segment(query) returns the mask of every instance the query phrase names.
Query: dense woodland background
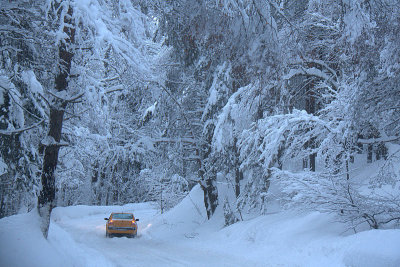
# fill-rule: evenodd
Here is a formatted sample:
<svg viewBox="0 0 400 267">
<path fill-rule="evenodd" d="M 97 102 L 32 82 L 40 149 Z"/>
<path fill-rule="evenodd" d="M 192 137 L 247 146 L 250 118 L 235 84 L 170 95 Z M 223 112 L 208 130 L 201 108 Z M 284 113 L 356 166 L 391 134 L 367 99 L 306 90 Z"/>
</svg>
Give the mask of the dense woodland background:
<svg viewBox="0 0 400 267">
<path fill-rule="evenodd" d="M 400 153 L 400 0 L 172 0 L 70 0 L 16 1 L 0 0 L 0 218 L 25 211 L 49 202 L 50 207 L 82 204 L 109 205 L 149 201 L 158 201 L 162 210 L 172 207 L 198 183 L 202 186 L 207 214 L 210 219 L 219 206 L 223 209 L 227 225 L 252 214 L 263 214 L 273 202 L 288 208 L 303 208 L 335 213 L 352 228 L 367 223 L 371 228 L 398 227 L 400 219 Z M 353 174 L 358 167 L 381 162 L 375 175 L 355 178 Z M 62 127 L 60 138 L 53 134 Z"/>
</svg>

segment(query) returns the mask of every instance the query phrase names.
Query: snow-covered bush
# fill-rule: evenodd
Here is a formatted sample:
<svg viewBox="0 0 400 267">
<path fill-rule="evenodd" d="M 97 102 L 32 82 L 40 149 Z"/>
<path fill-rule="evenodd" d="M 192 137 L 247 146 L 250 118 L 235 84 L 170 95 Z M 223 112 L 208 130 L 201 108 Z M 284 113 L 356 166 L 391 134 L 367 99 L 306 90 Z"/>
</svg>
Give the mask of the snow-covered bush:
<svg viewBox="0 0 400 267">
<path fill-rule="evenodd" d="M 381 166 L 377 176 L 367 177 L 360 177 L 357 179 L 347 179 L 345 174 L 341 173 L 335 176 L 331 173 L 313 172 L 300 172 L 296 173 L 274 169 L 272 176 L 272 180 L 279 183 L 283 193 L 281 201 L 288 207 L 292 207 L 296 206 L 305 209 L 311 209 L 336 214 L 339 220 L 345 223 L 350 227 L 354 229 L 363 224 L 367 223 L 371 228 L 396 227 L 400 227 L 400 195 L 399 191 L 400 187 L 400 176 L 397 170 L 387 170 L 387 162 Z M 387 175 L 391 176 L 390 183 L 381 181 L 387 179 Z"/>
<path fill-rule="evenodd" d="M 318 116 L 310 115 L 303 111 L 295 110 L 289 114 L 270 116 L 260 120 L 249 129 L 243 132 L 240 142 L 240 149 L 243 169 L 252 169 L 255 162 L 262 166 L 265 179 L 278 184 L 282 191 L 280 200 L 287 206 L 299 205 L 303 208 L 309 208 L 325 212 L 336 213 L 342 221 L 348 223 L 350 227 L 356 227 L 363 223 L 368 223 L 371 228 L 383 227 L 389 223 L 399 223 L 399 215 L 400 195 L 399 191 L 400 177 L 398 168 L 393 167 L 398 163 L 397 151 L 389 156 L 376 174 L 360 178 L 354 177 L 351 169 L 356 166 L 350 162 L 354 159 L 357 143 L 357 124 L 359 120 L 354 116 L 357 111 L 352 104 L 357 91 L 350 87 L 343 87 L 341 91 L 335 95 L 335 99 Z M 241 194 L 248 197 L 244 202 L 248 205 L 265 205 L 259 200 L 264 199 L 259 187 L 258 177 L 250 176 L 247 182 L 246 190 Z M 314 172 L 289 167 L 295 162 L 314 153 L 318 155 L 319 168 Z M 312 141 L 315 145 L 313 149 L 307 147 L 307 143 Z"/>
</svg>

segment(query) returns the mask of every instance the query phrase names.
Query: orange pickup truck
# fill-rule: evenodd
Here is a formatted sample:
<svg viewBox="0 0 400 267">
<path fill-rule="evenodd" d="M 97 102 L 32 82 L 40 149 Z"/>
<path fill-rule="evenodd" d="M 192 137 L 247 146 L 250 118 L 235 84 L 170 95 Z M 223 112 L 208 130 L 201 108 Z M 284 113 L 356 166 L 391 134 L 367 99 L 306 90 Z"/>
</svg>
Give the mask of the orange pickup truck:
<svg viewBox="0 0 400 267">
<path fill-rule="evenodd" d="M 131 213 L 112 213 L 109 218 L 103 218 L 107 221 L 106 226 L 106 237 L 121 236 L 135 237 L 137 235 L 137 231 L 138 227 L 136 222 L 140 220 L 139 219 L 135 219 L 134 215 Z"/>
</svg>

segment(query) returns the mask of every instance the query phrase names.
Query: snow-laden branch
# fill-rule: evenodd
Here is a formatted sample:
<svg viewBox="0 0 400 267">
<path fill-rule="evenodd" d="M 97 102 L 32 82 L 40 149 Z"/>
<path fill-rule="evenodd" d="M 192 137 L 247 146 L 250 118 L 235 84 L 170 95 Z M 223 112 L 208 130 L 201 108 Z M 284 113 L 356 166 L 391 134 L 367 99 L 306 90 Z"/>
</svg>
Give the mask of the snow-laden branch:
<svg viewBox="0 0 400 267">
<path fill-rule="evenodd" d="M 283 8 L 279 7 L 277 3 L 273 0 L 270 0 L 269 2 L 272 7 L 274 7 L 275 11 L 285 19 L 285 20 L 292 28 L 297 29 L 299 28 L 293 24 L 289 18 L 287 18 L 287 17 L 283 12 Z"/>
<path fill-rule="evenodd" d="M 41 145 L 48 147 L 53 146 L 61 147 L 64 146 L 69 146 L 69 144 L 64 142 L 58 142 L 51 136 L 47 136 L 41 141 Z"/>
<path fill-rule="evenodd" d="M 250 166 L 255 162 L 260 162 L 267 169 L 271 168 L 271 163 L 276 162 L 280 150 L 284 149 L 285 153 L 280 157 L 289 158 L 302 154 L 307 155 L 316 152 L 311 149 L 307 150 L 305 144 L 313 140 L 318 143 L 322 143 L 325 137 L 334 132 L 328 123 L 318 117 L 303 111 L 294 110 L 292 114 L 287 114 L 271 116 L 260 120 L 256 123 L 248 130 L 243 131 L 239 141 L 240 152 L 240 156 L 243 161 L 242 168 Z"/>
<path fill-rule="evenodd" d="M 247 124 L 243 123 L 247 118 L 248 114 L 245 113 L 250 105 L 249 106 L 246 100 L 250 95 L 251 97 L 255 87 L 258 87 L 258 84 L 250 84 L 250 85 L 239 88 L 238 91 L 232 94 L 223 108 L 221 114 L 219 114 L 215 127 L 214 133 L 212 138 L 215 151 L 222 151 L 226 147 L 233 144 L 235 137 L 237 138 L 245 127 L 250 125 L 250 120 L 247 120 Z"/>
<path fill-rule="evenodd" d="M 39 121 L 39 122 L 34 124 L 30 126 L 25 127 L 20 129 L 10 130 L 0 130 L 0 135 L 15 135 L 20 134 L 26 131 L 36 128 L 45 122 L 44 118 L 43 120 Z"/>
<path fill-rule="evenodd" d="M 367 139 L 361 139 L 363 138 L 358 139 L 358 143 L 365 144 L 370 144 L 383 143 L 396 141 L 400 139 L 400 136 L 390 136 L 388 137 L 375 138 Z"/>
<path fill-rule="evenodd" d="M 74 5 L 74 18 L 83 29 L 77 30 L 77 39 L 85 40 L 89 36 L 92 40 L 94 48 L 99 54 L 102 51 L 108 51 L 110 47 L 117 60 L 123 60 L 128 66 L 132 66 L 135 73 L 143 79 L 148 78 L 151 74 L 151 57 L 147 52 L 153 44 L 147 41 L 146 25 L 144 15 L 134 7 L 130 1 L 119 1 L 120 9 L 120 13 L 117 17 L 111 12 L 109 3 L 95 0 L 93 1 L 75 1 Z M 111 80 L 104 79 L 104 81 L 110 81 L 117 77 L 110 77 Z"/>
<path fill-rule="evenodd" d="M 309 58 L 305 58 L 303 57 L 305 63 L 310 64 L 308 63 L 319 65 L 326 69 L 327 70 L 336 78 L 337 78 L 337 74 L 335 70 L 330 67 L 322 60 L 313 59 Z M 304 62 L 298 62 L 299 65 L 303 63 Z"/>
<path fill-rule="evenodd" d="M 338 89 L 338 84 L 329 76 L 324 72 L 319 69 L 314 67 L 310 68 L 305 68 L 301 66 L 299 68 L 295 69 L 291 69 L 288 74 L 284 75 L 282 79 L 288 80 L 296 76 L 301 75 L 309 76 L 318 78 L 323 80 L 326 81 L 332 85 L 334 89 Z"/>
<path fill-rule="evenodd" d="M 198 140 L 191 138 L 157 138 L 152 140 L 155 143 L 186 143 L 194 145 L 198 144 Z"/>
<path fill-rule="evenodd" d="M 85 93 L 80 93 L 74 96 L 70 97 L 69 98 L 66 91 L 63 91 L 57 94 L 50 91 L 48 91 L 48 93 L 57 99 L 63 102 L 69 103 L 73 103 L 77 101 L 79 99 L 83 97 Z"/>
<path fill-rule="evenodd" d="M 400 201 L 400 196 L 398 192 L 391 194 L 380 188 L 376 188 L 367 182 L 347 180 L 343 174 L 334 176 L 330 173 L 312 172 L 301 172 L 295 173 L 288 171 L 284 171 L 274 168 L 272 175 L 274 180 L 278 182 L 283 190 L 284 196 L 282 200 L 286 202 L 291 206 L 296 205 L 307 209 L 311 208 L 322 212 L 335 213 L 340 220 L 353 228 L 361 224 L 366 223 L 372 228 L 379 228 L 386 224 L 395 221 L 399 221 L 400 215 L 399 209 Z M 400 182 L 397 175 L 396 182 Z"/>
<path fill-rule="evenodd" d="M 0 48 L 0 52 L 11 50 L 12 50 L 16 53 L 22 52 L 22 50 L 11 46 L 3 46 L 1 47 Z"/>
</svg>

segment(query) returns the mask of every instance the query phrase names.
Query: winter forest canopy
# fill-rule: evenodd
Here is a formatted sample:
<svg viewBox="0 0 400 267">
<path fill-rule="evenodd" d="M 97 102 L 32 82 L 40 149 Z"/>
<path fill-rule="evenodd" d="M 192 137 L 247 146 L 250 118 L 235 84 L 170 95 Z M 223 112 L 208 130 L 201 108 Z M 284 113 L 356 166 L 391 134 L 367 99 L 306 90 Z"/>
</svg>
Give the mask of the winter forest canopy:
<svg viewBox="0 0 400 267">
<path fill-rule="evenodd" d="M 46 219 L 54 206 L 82 205 L 118 205 L 135 202 L 158 201 L 161 209 L 173 208 L 198 182 L 203 190 L 207 214 L 210 219 L 218 207 L 222 207 L 227 225 L 247 218 L 252 214 L 264 214 L 271 205 L 333 213 L 352 229 L 364 224 L 372 228 L 400 226 L 400 0 L 169 0 L 70 0 L 16 1 L 0 0 L 0 218 L 38 207 L 41 216 Z M 360 166 L 372 166 L 374 173 L 363 172 Z"/>
</svg>

